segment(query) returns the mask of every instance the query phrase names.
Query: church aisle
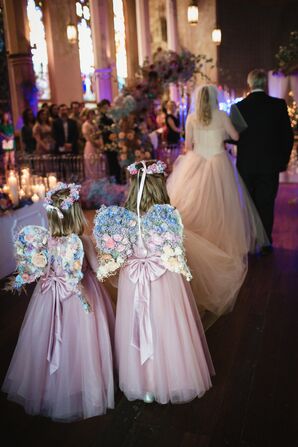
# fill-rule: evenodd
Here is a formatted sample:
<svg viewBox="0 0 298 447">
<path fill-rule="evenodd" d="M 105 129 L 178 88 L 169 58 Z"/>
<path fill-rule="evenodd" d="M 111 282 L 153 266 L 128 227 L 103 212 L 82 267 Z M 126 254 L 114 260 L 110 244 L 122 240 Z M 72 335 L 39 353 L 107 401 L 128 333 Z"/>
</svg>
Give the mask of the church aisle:
<svg viewBox="0 0 298 447">
<path fill-rule="evenodd" d="M 250 257 L 249 271 L 233 312 L 219 319 L 207 333 L 207 339 L 217 374 L 213 379 L 213 388 L 202 398 L 183 405 L 149 405 L 139 401 L 129 403 L 119 391 L 115 411 L 109 411 L 107 415 L 72 424 L 58 424 L 41 417 L 27 416 L 21 407 L 7 401 L 5 395 L 1 393 L 0 403 L 1 407 L 2 437 L 8 439 L 5 445 L 12 447 L 24 446 L 63 447 L 180 447 L 273 447 L 277 446 L 292 447 L 297 444 L 298 358 L 296 342 L 298 335 L 297 315 L 298 311 L 298 199 L 298 184 L 281 184 L 276 205 L 276 217 L 274 233 L 275 251 L 266 257 Z M 1 384 L 7 370 L 32 289 L 28 287 L 28 296 L 11 296 L 1 290 L 0 313 L 0 349 L 1 353 L 0 374 Z"/>
</svg>

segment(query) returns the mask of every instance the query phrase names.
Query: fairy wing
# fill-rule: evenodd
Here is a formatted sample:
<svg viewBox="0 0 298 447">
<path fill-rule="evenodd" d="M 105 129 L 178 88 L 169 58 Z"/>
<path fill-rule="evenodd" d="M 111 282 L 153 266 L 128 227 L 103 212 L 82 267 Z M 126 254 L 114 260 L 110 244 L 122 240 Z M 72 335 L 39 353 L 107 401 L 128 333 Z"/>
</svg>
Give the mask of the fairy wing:
<svg viewBox="0 0 298 447">
<path fill-rule="evenodd" d="M 190 281 L 192 277 L 186 262 L 185 255 L 185 251 L 183 243 L 183 226 L 179 212 L 175 208 L 170 205 L 165 204 L 163 205 L 154 205 L 143 218 L 142 223 L 142 227 L 144 235 L 145 243 L 155 247 L 156 252 L 160 255 L 165 267 L 170 271 L 183 274 L 188 281 Z"/>
<path fill-rule="evenodd" d="M 49 260 L 48 259 L 48 240 L 49 234 L 47 229 L 43 227 L 34 225 L 30 225 L 21 229 L 16 238 L 15 243 L 16 269 L 16 275 L 14 275 L 11 284 L 11 288 L 16 289 L 21 289 L 23 285 L 33 282 L 44 274 L 46 271 Z"/>
<path fill-rule="evenodd" d="M 136 215 L 123 207 L 115 206 L 106 207 L 102 206 L 97 212 L 94 222 L 94 228 L 93 232 L 96 242 L 97 248 L 99 252 L 99 267 L 97 273 L 98 280 L 103 280 L 109 276 L 113 275 L 123 265 L 127 259 L 133 252 L 133 245 L 136 241 L 137 237 L 137 219 Z"/>
</svg>

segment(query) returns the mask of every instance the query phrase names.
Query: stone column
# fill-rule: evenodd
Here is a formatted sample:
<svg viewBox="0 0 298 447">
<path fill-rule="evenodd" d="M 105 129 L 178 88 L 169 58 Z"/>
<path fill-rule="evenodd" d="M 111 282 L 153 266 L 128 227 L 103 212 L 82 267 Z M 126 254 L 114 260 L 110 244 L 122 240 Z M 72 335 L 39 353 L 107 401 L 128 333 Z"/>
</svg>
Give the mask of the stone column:
<svg viewBox="0 0 298 447">
<path fill-rule="evenodd" d="M 179 51 L 178 28 L 177 23 L 177 9 L 176 0 L 166 0 L 166 9 L 167 31 L 167 37 L 168 49 L 177 52 Z M 170 98 L 176 102 L 180 101 L 179 100 L 179 88 L 174 84 L 170 84 Z"/>
<path fill-rule="evenodd" d="M 136 0 L 123 0 L 124 13 L 125 19 L 126 43 L 127 64 L 128 74 L 128 83 L 134 80 L 139 67 L 138 54 L 138 46 L 136 34 L 137 25 L 136 18 Z"/>
<path fill-rule="evenodd" d="M 37 107 L 37 96 L 30 44 L 28 37 L 28 28 L 26 8 L 26 0 L 3 0 L 5 32 L 6 40 L 6 45 L 8 56 L 8 69 L 12 111 L 12 115 L 15 128 L 19 129 L 22 124 L 21 113 L 27 107 L 31 107 L 36 113 Z"/>
<path fill-rule="evenodd" d="M 75 4 L 72 0 L 53 0 L 44 2 L 44 21 L 48 54 L 48 61 L 49 75 L 51 90 L 52 103 L 64 103 L 69 105 L 71 101 L 83 101 L 83 95 L 78 45 L 69 43 L 67 36 L 67 25 L 69 22 L 76 23 Z"/>
<path fill-rule="evenodd" d="M 149 5 L 148 0 L 136 0 L 136 11 L 137 31 L 138 53 L 138 57 L 139 65 L 142 66 L 145 60 L 148 59 L 150 63 L 152 59 L 151 51 L 150 34 L 149 11 Z"/>
<path fill-rule="evenodd" d="M 112 81 L 116 79 L 115 60 L 115 45 L 113 19 L 113 15 L 112 2 L 108 2 L 105 0 L 90 0 L 91 22 L 93 45 L 94 49 L 95 71 L 96 99 L 98 101 L 105 99 L 112 101 L 114 95 L 117 94 L 117 83 Z"/>
</svg>

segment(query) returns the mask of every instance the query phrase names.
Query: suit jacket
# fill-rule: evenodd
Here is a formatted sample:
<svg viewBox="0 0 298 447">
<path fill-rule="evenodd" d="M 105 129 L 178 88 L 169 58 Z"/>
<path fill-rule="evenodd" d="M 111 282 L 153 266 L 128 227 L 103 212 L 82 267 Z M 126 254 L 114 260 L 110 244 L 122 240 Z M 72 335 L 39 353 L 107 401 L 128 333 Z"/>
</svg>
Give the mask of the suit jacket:
<svg viewBox="0 0 298 447">
<path fill-rule="evenodd" d="M 98 126 L 102 131 L 102 135 L 104 144 L 108 144 L 111 143 L 109 136 L 110 136 L 112 132 L 105 127 L 111 126 L 114 122 L 113 119 L 106 114 L 102 113 L 101 112 L 98 121 Z"/>
<path fill-rule="evenodd" d="M 293 134 L 287 110 L 286 102 L 282 99 L 275 98 L 271 97 L 264 92 L 253 92 L 244 99 L 236 104 L 248 126 L 240 135 L 240 138 L 237 144 L 237 167 L 240 173 L 267 173 L 280 172 L 286 170 L 293 144 Z"/>
<path fill-rule="evenodd" d="M 55 140 L 55 149 L 58 154 L 59 152 L 59 147 L 63 147 L 66 142 L 72 144 L 72 153 L 77 153 L 78 147 L 78 140 L 79 134 L 77 124 L 75 120 L 69 118 L 67 121 L 68 125 L 67 140 L 65 140 L 65 136 L 63 122 L 63 121 L 60 117 L 53 121 L 52 127 L 53 137 Z"/>
</svg>

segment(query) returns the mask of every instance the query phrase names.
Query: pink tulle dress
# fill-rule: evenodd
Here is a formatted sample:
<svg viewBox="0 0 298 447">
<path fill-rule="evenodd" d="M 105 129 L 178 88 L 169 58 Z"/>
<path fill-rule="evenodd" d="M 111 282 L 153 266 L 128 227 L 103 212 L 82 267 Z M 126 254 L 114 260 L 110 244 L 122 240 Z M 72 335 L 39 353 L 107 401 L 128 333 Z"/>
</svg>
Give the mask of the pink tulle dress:
<svg viewBox="0 0 298 447">
<path fill-rule="evenodd" d="M 94 231 L 99 249 L 103 254 L 98 272 L 99 280 L 113 274 L 120 267 L 116 316 L 115 345 L 120 388 L 129 400 L 143 399 L 147 392 L 153 395 L 155 401 L 162 404 L 187 402 L 197 397 L 201 397 L 212 386 L 210 376 L 215 373 L 199 315 L 189 283 L 191 276 L 185 261 L 182 241 L 183 235 L 183 228 L 178 212 L 169 205 L 154 205 L 141 219 L 142 240 L 138 234 L 137 216 L 129 211 L 118 207 L 101 208 L 97 213 Z"/>
<path fill-rule="evenodd" d="M 22 405 L 27 413 L 34 415 L 44 415 L 56 421 L 65 422 L 88 418 L 106 413 L 107 409 L 114 407 L 114 380 L 112 347 L 114 331 L 114 316 L 109 297 L 103 286 L 98 281 L 94 272 L 97 268 L 95 249 L 90 239 L 84 236 L 80 238 L 74 234 L 67 237 L 51 238 L 45 228 L 34 226 L 29 226 L 20 231 L 16 245 L 18 264 L 18 274 L 15 279 L 14 287 L 20 287 L 24 284 L 39 278 L 24 319 L 17 344 L 7 373 L 2 388 L 9 399 Z"/>
<path fill-rule="evenodd" d="M 167 188 L 171 202 L 180 212 L 185 228 L 185 242 L 186 256 L 193 278 L 191 282 L 192 289 L 206 329 L 221 315 L 232 310 L 241 287 L 246 277 L 248 264 L 248 253 L 256 251 L 260 246 L 268 244 L 268 239 L 256 209 L 229 155 L 225 149 L 224 140 L 238 135 L 225 112 L 213 109 L 211 123 L 206 126 L 197 123 L 195 114 L 190 114 L 187 119 L 186 128 L 186 146 L 188 153 L 177 158 L 167 182 Z"/>
</svg>

